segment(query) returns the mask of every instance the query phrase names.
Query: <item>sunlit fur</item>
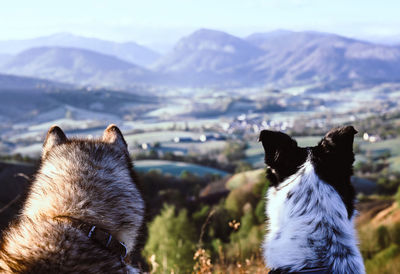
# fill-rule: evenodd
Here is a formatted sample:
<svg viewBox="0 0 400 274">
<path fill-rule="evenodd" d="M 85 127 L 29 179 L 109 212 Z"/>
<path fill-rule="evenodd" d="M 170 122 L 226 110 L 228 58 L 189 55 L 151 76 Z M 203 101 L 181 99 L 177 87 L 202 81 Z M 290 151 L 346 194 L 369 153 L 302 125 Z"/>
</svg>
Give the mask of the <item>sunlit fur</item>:
<svg viewBox="0 0 400 274">
<path fill-rule="evenodd" d="M 269 220 L 269 228 L 264 244 L 264 256 L 268 267 L 274 269 L 279 268 L 291 271 L 296 271 L 306 268 L 325 266 L 329 268 L 332 273 L 365 273 L 361 255 L 357 247 L 357 243 L 352 219 L 348 218 L 347 210 L 340 196 L 332 186 L 320 180 L 315 171 L 309 157 L 302 167 L 294 174 L 275 187 L 270 188 L 267 195 L 268 203 L 266 213 Z"/>
<path fill-rule="evenodd" d="M 138 270 L 125 264 L 118 255 L 89 239 L 83 232 L 75 227 L 65 218 L 57 218 L 57 216 L 69 216 L 87 223 L 95 225 L 110 233 L 126 245 L 129 252 L 134 250 L 139 229 L 143 222 L 144 208 L 144 203 L 132 177 L 132 166 L 126 148 L 126 144 L 118 128 L 111 126 L 105 131 L 102 139 L 96 140 L 90 140 L 66 139 L 59 127 L 50 129 L 44 147 L 42 163 L 34 181 L 27 199 L 19 218 L 5 233 L 1 244 L 0 259 L 0 273 L 136 273 Z"/>
</svg>

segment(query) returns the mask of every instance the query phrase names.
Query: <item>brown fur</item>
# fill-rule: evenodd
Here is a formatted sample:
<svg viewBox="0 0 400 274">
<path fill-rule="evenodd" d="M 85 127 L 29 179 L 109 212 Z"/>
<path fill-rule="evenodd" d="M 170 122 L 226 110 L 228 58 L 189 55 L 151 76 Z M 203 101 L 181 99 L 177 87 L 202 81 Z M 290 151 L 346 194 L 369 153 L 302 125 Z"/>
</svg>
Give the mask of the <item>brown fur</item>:
<svg viewBox="0 0 400 274">
<path fill-rule="evenodd" d="M 99 140 L 68 139 L 59 127 L 52 127 L 48 132 L 43 149 L 42 162 L 22 211 L 20 217 L 5 233 L 1 244 L 0 259 L 0 272 L 12 273 L 124 273 L 137 271 L 124 263 L 118 255 L 84 235 L 82 231 L 72 225 L 67 218 L 57 218 L 57 216 L 68 216 L 96 226 L 106 231 L 125 244 L 129 253 L 134 249 L 139 228 L 143 225 L 144 203 L 132 175 L 132 165 L 127 150 L 126 143 L 119 129 L 114 125 L 110 125 Z"/>
</svg>

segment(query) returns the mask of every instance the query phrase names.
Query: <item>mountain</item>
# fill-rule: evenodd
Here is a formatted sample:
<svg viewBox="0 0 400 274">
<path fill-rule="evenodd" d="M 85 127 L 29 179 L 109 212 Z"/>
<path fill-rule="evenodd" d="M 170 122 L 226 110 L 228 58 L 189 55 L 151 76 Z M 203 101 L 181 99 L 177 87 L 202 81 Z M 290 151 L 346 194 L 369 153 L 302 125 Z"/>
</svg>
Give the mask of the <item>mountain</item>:
<svg viewBox="0 0 400 274">
<path fill-rule="evenodd" d="M 171 52 L 162 57 L 153 68 L 158 72 L 167 75 L 170 80 L 182 85 L 253 86 L 267 85 L 280 86 L 303 85 L 307 84 L 339 82 L 343 83 L 364 82 L 372 83 L 390 81 L 400 81 L 400 47 L 378 45 L 367 42 L 351 39 L 334 34 L 315 32 L 295 32 L 284 30 L 280 30 L 264 33 L 255 33 L 243 39 L 216 30 L 201 29 L 188 36 L 181 39 Z"/>
<path fill-rule="evenodd" d="M 266 83 L 272 83 L 286 85 L 305 83 L 341 81 L 377 82 L 392 81 L 400 81 L 400 48 L 374 44 L 367 42 L 351 39 L 333 34 L 314 32 L 275 31 L 266 33 L 258 33 L 248 36 L 245 40 L 265 51 L 265 55 L 261 58 L 251 61 L 246 68 L 259 78 L 263 78 Z"/>
<path fill-rule="evenodd" d="M 6 90 L 10 91 L 21 90 L 43 90 L 59 88 L 67 89 L 72 87 L 70 85 L 59 83 L 49 81 L 35 78 L 16 76 L 12 75 L 0 74 L 0 92 Z"/>
<path fill-rule="evenodd" d="M 12 55 L 10 54 L 0 54 L 0 66 L 5 63 L 9 61 L 12 57 Z"/>
<path fill-rule="evenodd" d="M 171 52 L 161 58 L 154 67 L 156 71 L 170 76 L 177 81 L 189 84 L 215 83 L 225 81 L 232 81 L 237 75 L 241 73 L 241 66 L 250 60 L 264 55 L 263 50 L 239 38 L 220 31 L 205 29 L 201 29 L 180 40 Z"/>
<path fill-rule="evenodd" d="M 363 39 L 372 43 L 387 45 L 396 46 L 394 45 L 400 46 L 400 35 L 395 35 L 391 36 L 368 36 Z"/>
<path fill-rule="evenodd" d="M 41 47 L 39 48 L 33 48 L 22 52 L 14 57 L 8 62 L 1 67 L 1 71 L 11 74 L 34 77 L 67 83 L 108 87 L 119 87 L 123 88 L 132 85 L 145 82 L 153 78 L 152 73 L 145 69 L 112 56 L 102 54 L 92 51 L 74 48 L 48 47 Z"/>
<path fill-rule="evenodd" d="M 347 86 L 355 84 L 373 84 L 385 82 L 400 82 L 400 47 L 377 44 L 348 38 L 334 34 L 315 32 L 297 32 L 282 30 L 263 33 L 256 33 L 244 38 L 236 37 L 224 32 L 207 29 L 201 29 L 179 40 L 171 51 L 163 56 L 153 65 L 146 69 L 120 58 L 85 49 L 58 47 L 41 47 L 29 49 L 13 57 L 0 67 L 4 73 L 28 76 L 75 84 L 108 87 L 123 89 L 140 84 L 150 85 L 196 87 L 239 87 L 262 86 L 281 87 L 320 84 L 324 90 L 328 87 Z M 54 43 L 74 43 L 82 38 L 66 34 L 46 37 Z M 85 46 L 95 48 L 98 40 L 89 40 Z M 43 43 L 43 38 L 28 40 L 31 44 L 39 40 Z M 100 41 L 98 46 L 104 45 Z M 17 44 L 14 50 L 18 49 Z"/>
<path fill-rule="evenodd" d="M 154 63 L 160 56 L 158 53 L 146 47 L 136 44 L 138 43 L 132 42 L 118 43 L 94 38 L 90 38 L 74 35 L 67 33 L 54 34 L 54 35 L 25 40 L 18 40 L 0 41 L 0 53 L 9 54 L 17 54 L 30 48 L 39 47 L 69 47 L 87 49 L 108 55 L 112 55 L 126 61 L 142 66 L 148 66 Z"/>
</svg>

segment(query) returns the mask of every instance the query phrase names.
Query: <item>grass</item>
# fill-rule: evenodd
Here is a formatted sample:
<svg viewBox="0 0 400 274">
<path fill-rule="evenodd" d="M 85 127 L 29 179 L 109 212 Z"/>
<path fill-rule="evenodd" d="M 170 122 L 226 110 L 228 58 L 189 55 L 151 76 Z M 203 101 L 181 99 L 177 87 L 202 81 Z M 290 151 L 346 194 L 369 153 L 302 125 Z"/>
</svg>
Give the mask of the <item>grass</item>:
<svg viewBox="0 0 400 274">
<path fill-rule="evenodd" d="M 205 154 L 210 152 L 219 150 L 223 150 L 227 143 L 226 141 L 208 141 L 208 142 L 201 143 L 203 142 L 198 142 L 180 143 L 168 142 L 162 143 L 161 148 L 161 149 L 165 148 L 170 149 L 184 150 L 190 153 L 194 153 Z"/>
<path fill-rule="evenodd" d="M 372 143 L 363 142 L 360 144 L 362 150 L 374 156 L 378 156 L 387 152 L 390 151 L 390 155 L 389 159 L 391 170 L 400 172 L 400 138 L 396 138 L 396 139 L 385 140 L 380 142 Z"/>
<path fill-rule="evenodd" d="M 198 139 L 199 138 L 201 134 L 197 133 L 182 131 L 155 131 L 153 132 L 149 132 L 130 135 L 125 135 L 124 137 L 128 144 L 141 143 L 169 142 L 173 140 L 175 137 L 190 137 L 194 139 Z"/>
<path fill-rule="evenodd" d="M 374 258 L 365 262 L 367 273 L 372 274 L 392 274 L 400 272 L 400 248 L 397 244 L 393 244 L 376 255 L 375 254 Z"/>
<path fill-rule="evenodd" d="M 163 173 L 167 173 L 175 176 L 179 176 L 185 171 L 195 174 L 199 176 L 203 176 L 207 174 L 217 174 L 223 177 L 229 174 L 224 171 L 199 165 L 186 163 L 182 162 L 178 162 L 159 160 L 140 160 L 135 162 L 135 170 L 143 172 L 146 172 L 150 170 L 159 170 Z"/>
</svg>

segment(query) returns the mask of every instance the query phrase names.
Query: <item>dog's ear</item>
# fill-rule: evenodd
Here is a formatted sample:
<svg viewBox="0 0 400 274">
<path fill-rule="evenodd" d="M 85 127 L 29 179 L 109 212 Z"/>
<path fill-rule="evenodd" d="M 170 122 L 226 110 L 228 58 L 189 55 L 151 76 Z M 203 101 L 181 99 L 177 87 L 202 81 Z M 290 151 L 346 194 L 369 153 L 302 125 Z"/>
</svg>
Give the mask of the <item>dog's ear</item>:
<svg viewBox="0 0 400 274">
<path fill-rule="evenodd" d="M 54 125 L 49 130 L 43 145 L 43 150 L 42 157 L 44 157 L 53 147 L 67 142 L 67 138 L 63 131 L 58 126 Z"/>
<path fill-rule="evenodd" d="M 303 148 L 299 148 L 296 141 L 289 136 L 281 132 L 263 130 L 260 135 L 259 139 L 262 143 L 265 153 L 265 162 L 268 166 L 267 173 L 267 177 L 272 186 L 276 186 L 288 177 L 295 173 L 307 158 L 307 151 Z"/>
<path fill-rule="evenodd" d="M 115 145 L 115 146 L 121 150 L 127 150 L 127 144 L 120 130 L 115 124 L 110 124 L 106 129 L 103 134 L 102 140 L 107 143 Z"/>
<path fill-rule="evenodd" d="M 354 137 L 357 132 L 353 126 L 344 126 L 346 127 L 341 127 L 330 130 L 320 142 L 319 144 L 324 150 L 328 152 L 345 153 L 353 153 L 353 149 Z"/>
<path fill-rule="evenodd" d="M 353 172 L 353 164 L 355 159 L 353 149 L 354 137 L 357 132 L 352 126 L 348 126 L 331 129 L 313 150 L 312 159 L 316 173 L 322 180 L 333 186 L 340 195 L 347 209 L 348 216 L 349 220 L 353 216 L 355 192 L 350 179 Z"/>
<path fill-rule="evenodd" d="M 262 144 L 265 152 L 265 161 L 267 165 L 273 166 L 274 162 L 278 161 L 280 157 L 281 153 L 288 152 L 297 148 L 297 142 L 291 138 L 291 137 L 284 133 L 275 131 L 263 130 L 260 134 L 259 140 Z"/>
</svg>

